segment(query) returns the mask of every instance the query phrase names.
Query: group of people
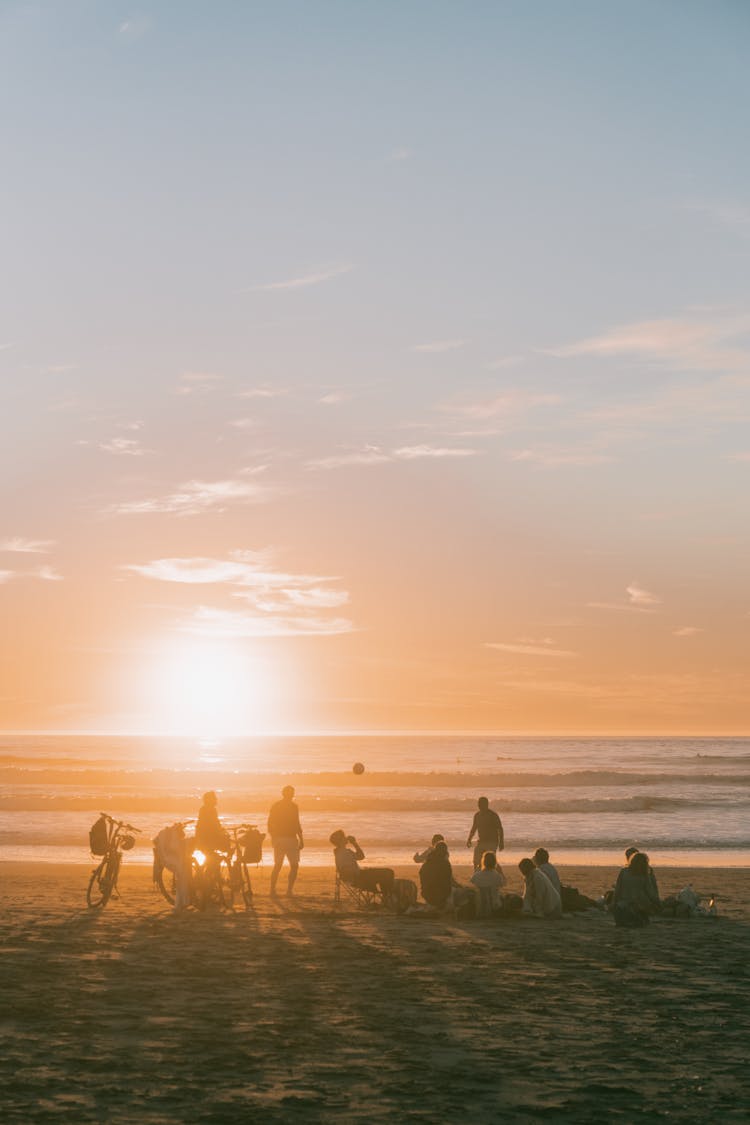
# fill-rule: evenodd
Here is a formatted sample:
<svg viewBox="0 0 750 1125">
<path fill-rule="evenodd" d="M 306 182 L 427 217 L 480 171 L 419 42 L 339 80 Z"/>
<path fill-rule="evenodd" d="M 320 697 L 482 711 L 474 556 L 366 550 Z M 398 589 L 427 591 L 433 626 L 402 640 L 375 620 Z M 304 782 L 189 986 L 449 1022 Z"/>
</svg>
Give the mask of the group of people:
<svg viewBox="0 0 750 1125">
<path fill-rule="evenodd" d="M 502 821 L 485 796 L 481 797 L 465 845 L 473 851 L 473 871 L 469 885 L 459 883 L 454 876 L 448 845 L 443 835 L 435 834 L 427 848 L 412 857 L 419 866 L 419 885 L 425 905 L 437 911 L 471 909 L 485 916 L 517 912 L 548 920 L 561 917 L 564 908 L 577 909 L 569 900 L 574 895 L 585 905 L 596 905 L 571 888 L 564 887 L 546 849 L 540 846 L 531 857 L 521 859 L 518 866 L 524 880 L 522 896 L 507 892 L 507 879 L 497 860 L 497 853 L 505 848 Z M 662 908 L 657 883 L 647 855 L 633 846 L 625 850 L 626 865 L 619 873 L 614 890 L 606 898 L 617 925 L 630 927 L 643 925 Z M 281 799 L 273 804 L 267 820 L 275 859 L 270 878 L 270 896 L 277 896 L 277 885 L 285 860 L 288 864 L 287 896 L 294 893 L 304 839 L 293 786 L 283 788 Z M 397 880 L 392 868 L 364 866 L 365 853 L 355 837 L 338 828 L 330 837 L 337 874 L 342 882 L 368 892 L 380 894 L 387 903 L 394 900 Z M 198 816 L 194 844 L 212 860 L 229 849 L 229 837 L 219 818 L 216 793 L 207 792 Z"/>
<path fill-rule="evenodd" d="M 504 848 L 504 833 L 500 816 L 489 807 L 489 799 L 481 796 L 466 843 L 473 851 L 474 870 L 469 885 L 461 885 L 454 876 L 447 843 L 443 835 L 435 834 L 426 850 L 414 854 L 414 862 L 419 864 L 419 881 L 422 899 L 427 906 L 437 911 L 468 909 L 486 916 L 518 910 L 542 918 L 559 917 L 562 912 L 560 879 L 544 848 L 539 848 L 532 859 L 522 859 L 519 866 L 524 878 L 523 896 L 505 893 L 507 879 L 497 861 L 497 852 Z M 342 881 L 363 890 L 381 893 L 386 900 L 394 897 L 395 873 L 389 868 L 360 866 L 365 854 L 356 838 L 339 829 L 330 836 L 337 872 Z"/>
</svg>

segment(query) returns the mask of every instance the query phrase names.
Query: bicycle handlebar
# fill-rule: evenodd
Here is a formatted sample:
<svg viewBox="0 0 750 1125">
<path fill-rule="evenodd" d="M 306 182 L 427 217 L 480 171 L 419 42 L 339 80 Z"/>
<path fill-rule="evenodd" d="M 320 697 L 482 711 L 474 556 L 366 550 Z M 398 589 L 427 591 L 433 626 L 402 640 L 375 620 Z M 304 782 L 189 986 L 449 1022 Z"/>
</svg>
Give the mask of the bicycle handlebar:
<svg viewBox="0 0 750 1125">
<path fill-rule="evenodd" d="M 110 815 L 102 811 L 100 815 L 117 828 L 120 828 L 140 834 L 142 833 L 142 830 L 128 823 L 117 820 Z"/>
</svg>

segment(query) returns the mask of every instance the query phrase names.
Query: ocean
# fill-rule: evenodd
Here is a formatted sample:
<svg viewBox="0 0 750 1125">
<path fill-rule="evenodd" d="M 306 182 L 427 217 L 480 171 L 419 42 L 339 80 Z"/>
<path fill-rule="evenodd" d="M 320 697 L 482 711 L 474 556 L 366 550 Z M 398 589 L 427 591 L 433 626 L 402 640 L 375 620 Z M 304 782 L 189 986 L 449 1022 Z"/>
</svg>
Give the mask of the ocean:
<svg viewBox="0 0 750 1125">
<path fill-rule="evenodd" d="M 306 841 L 303 863 L 330 863 L 329 834 L 339 826 L 358 838 L 370 863 L 404 863 L 438 831 L 448 839 L 454 862 L 465 863 L 471 856 L 465 845 L 478 795 L 486 795 L 504 822 L 506 845 L 502 863 L 512 862 L 543 844 L 558 863 L 619 864 L 624 848 L 632 843 L 649 852 L 654 865 L 750 866 L 750 738 L 516 738 L 481 736 L 287 736 L 213 740 L 96 736 L 7 736 L 0 738 L 0 860 L 39 860 L 89 863 L 88 828 L 101 810 L 143 829 L 129 861 L 150 862 L 150 839 L 166 824 L 196 816 L 204 790 L 217 790 L 220 814 L 227 823 L 250 822 L 264 830 L 267 811 L 285 783 L 295 785 Z M 366 767 L 360 776 L 351 771 L 357 761 Z"/>
</svg>

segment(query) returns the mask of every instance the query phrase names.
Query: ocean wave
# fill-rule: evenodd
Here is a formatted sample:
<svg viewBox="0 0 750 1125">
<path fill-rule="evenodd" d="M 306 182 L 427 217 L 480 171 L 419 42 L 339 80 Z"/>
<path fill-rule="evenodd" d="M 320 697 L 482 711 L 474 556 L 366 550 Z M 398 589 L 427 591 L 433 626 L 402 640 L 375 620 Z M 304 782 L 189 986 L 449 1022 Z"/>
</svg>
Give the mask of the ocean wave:
<svg viewBox="0 0 750 1125">
<path fill-rule="evenodd" d="M 398 788 L 472 790 L 477 791 L 519 788 L 543 788 L 644 787 L 658 785 L 728 786 L 750 787 L 750 770 L 743 773 L 707 773 L 678 771 L 636 772 L 632 770 L 590 769 L 540 772 L 536 771 L 438 772 L 406 770 L 372 771 L 355 778 L 350 771 L 315 771 L 265 772 L 256 770 L 216 768 L 134 769 L 48 768 L 29 763 L 25 765 L 0 765 L 0 784 L 9 789 L 21 786 L 46 786 L 52 789 L 72 785 L 109 792 L 135 787 L 141 790 L 190 790 L 198 794 L 209 788 L 220 790 L 257 789 L 273 791 L 291 782 L 305 792 L 334 788 L 363 790 L 377 788 Z"/>
<path fill-rule="evenodd" d="M 493 800 L 493 806 L 499 814 L 595 815 L 651 813 L 675 813 L 705 809 L 727 809 L 736 814 L 743 807 L 750 809 L 750 796 L 736 794 L 699 799 L 684 797 L 645 794 L 625 797 L 568 798 L 504 799 Z M 0 796 L 0 812 L 98 812 L 106 807 L 127 808 L 134 813 L 165 812 L 184 819 L 197 815 L 198 803 L 193 796 L 146 795 L 111 791 L 107 793 L 70 795 L 8 794 Z M 474 797 L 439 796 L 434 798 L 386 797 L 364 792 L 357 794 L 329 794 L 316 798 L 308 797 L 302 805 L 304 813 L 317 815 L 328 812 L 345 814 L 374 813 L 433 814 L 462 813 L 470 818 L 477 809 Z M 221 801 L 222 814 L 265 817 L 269 808 L 269 799 L 224 792 Z"/>
</svg>

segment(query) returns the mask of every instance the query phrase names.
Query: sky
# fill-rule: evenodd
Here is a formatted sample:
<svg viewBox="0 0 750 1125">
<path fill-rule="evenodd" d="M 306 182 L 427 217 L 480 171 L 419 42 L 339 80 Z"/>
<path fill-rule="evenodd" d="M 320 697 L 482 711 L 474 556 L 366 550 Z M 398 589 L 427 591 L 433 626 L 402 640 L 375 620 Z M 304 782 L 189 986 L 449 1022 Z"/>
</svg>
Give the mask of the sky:
<svg viewBox="0 0 750 1125">
<path fill-rule="evenodd" d="M 747 734 L 750 729 L 750 522 L 750 147 L 747 142 L 749 6 L 741 2 L 431 2 L 111 3 L 107 0 L 18 3 L 0 2 L 1 269 L 0 274 L 0 730 L 185 732 L 404 730 L 653 734 Z"/>
</svg>

